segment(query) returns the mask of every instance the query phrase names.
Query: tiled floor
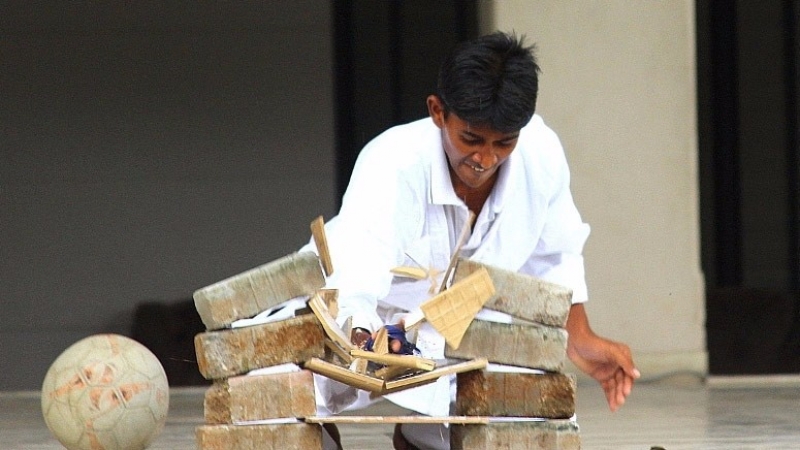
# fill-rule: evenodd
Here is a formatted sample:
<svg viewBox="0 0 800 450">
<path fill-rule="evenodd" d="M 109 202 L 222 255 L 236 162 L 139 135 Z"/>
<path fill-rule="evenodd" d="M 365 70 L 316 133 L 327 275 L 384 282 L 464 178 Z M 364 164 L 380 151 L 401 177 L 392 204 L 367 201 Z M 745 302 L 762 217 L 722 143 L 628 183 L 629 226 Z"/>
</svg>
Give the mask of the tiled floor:
<svg viewBox="0 0 800 450">
<path fill-rule="evenodd" d="M 740 379 L 729 382 L 715 380 L 702 384 L 692 379 L 675 379 L 653 383 L 640 383 L 624 408 L 615 414 L 608 412 L 600 388 L 588 381 L 579 383 L 578 402 L 578 417 L 584 449 L 649 449 L 653 446 L 660 446 L 668 450 L 689 449 L 719 450 L 742 449 L 800 449 L 800 382 L 794 379 L 781 378 L 742 383 Z M 57 441 L 51 437 L 41 417 L 38 393 L 0 393 L 0 449 L 62 449 Z M 202 388 L 173 390 L 167 426 L 151 448 L 161 450 L 195 449 L 194 428 L 202 422 Z M 390 448 L 391 426 L 377 425 L 346 426 L 341 428 L 346 448 L 361 450 L 385 450 Z M 374 414 L 392 414 L 397 411 L 386 402 L 370 412 Z"/>
</svg>

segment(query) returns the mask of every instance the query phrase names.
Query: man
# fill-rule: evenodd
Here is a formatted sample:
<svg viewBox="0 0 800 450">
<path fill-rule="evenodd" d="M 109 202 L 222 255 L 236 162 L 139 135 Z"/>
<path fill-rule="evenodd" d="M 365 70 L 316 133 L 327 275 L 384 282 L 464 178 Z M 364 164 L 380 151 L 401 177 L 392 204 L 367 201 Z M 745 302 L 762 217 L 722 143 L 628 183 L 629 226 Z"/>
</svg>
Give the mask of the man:
<svg viewBox="0 0 800 450">
<path fill-rule="evenodd" d="M 419 265 L 435 274 L 447 268 L 461 230 L 473 212 L 477 217 L 459 255 L 487 264 L 526 274 L 572 288 L 573 302 L 566 327 L 569 334 L 567 353 L 576 366 L 600 382 L 612 412 L 624 403 L 639 375 L 627 346 L 598 336 L 591 330 L 583 304 L 588 298 L 581 251 L 590 229 L 580 218 L 569 189 L 569 170 L 559 139 L 534 112 L 538 90 L 538 68 L 532 49 L 513 35 L 496 33 L 459 45 L 441 66 L 436 94 L 427 97 L 428 118 L 389 129 L 370 142 L 359 155 L 339 214 L 325 226 L 335 271 L 327 284 L 339 290 L 339 322 L 352 317 L 354 343 L 361 341 L 386 324 L 393 324 L 429 298 L 430 281 L 416 282 L 391 276 L 390 268 Z M 402 406 L 427 415 L 448 415 L 453 395 L 452 381 L 443 378 L 436 383 L 386 397 Z M 395 448 L 449 448 L 446 431 L 404 426 L 395 430 Z M 321 413 L 366 406 L 365 395 L 348 394 L 333 383 L 317 378 Z M 444 350 L 444 339 L 429 325 L 423 324 L 416 339 L 424 357 L 442 358 Z"/>
</svg>

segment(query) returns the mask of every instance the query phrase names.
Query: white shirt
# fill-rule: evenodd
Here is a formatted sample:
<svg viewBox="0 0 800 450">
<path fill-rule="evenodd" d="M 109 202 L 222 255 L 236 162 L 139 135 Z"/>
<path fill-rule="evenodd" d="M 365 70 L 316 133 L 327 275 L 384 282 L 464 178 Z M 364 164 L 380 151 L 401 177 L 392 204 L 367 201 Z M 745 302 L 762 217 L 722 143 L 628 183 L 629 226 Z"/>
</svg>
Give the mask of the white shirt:
<svg viewBox="0 0 800 450">
<path fill-rule="evenodd" d="M 339 322 L 352 315 L 354 325 L 376 331 L 388 318 L 379 316 L 377 306 L 413 309 L 429 298 L 430 281 L 414 282 L 392 276 L 390 268 L 420 265 L 443 272 L 446 268 L 469 210 L 453 189 L 441 140 L 441 131 L 429 118 L 388 129 L 367 144 L 358 157 L 339 214 L 325 225 L 334 271 L 326 286 L 339 290 Z M 508 270 L 524 273 L 571 288 L 574 303 L 586 301 L 588 297 L 584 273 L 582 250 L 590 229 L 580 218 L 569 189 L 569 171 L 561 143 L 555 133 L 537 115 L 521 130 L 517 145 L 500 169 L 497 184 L 476 220 L 473 232 L 462 249 L 461 256 Z M 303 250 L 316 250 L 312 241 Z"/>
<path fill-rule="evenodd" d="M 432 296 L 431 286 L 438 288 L 469 212 L 467 207 L 453 189 L 439 129 L 429 117 L 389 129 L 371 141 L 359 154 L 340 212 L 325 225 L 334 273 L 327 279 L 327 287 L 339 289 L 339 324 L 352 317 L 352 326 L 376 331 L 386 323 L 396 323 L 397 313 L 416 309 Z M 517 145 L 500 169 L 497 183 L 478 216 L 471 234 L 460 252 L 460 256 L 508 270 L 524 273 L 571 288 L 574 302 L 586 302 L 587 294 L 581 251 L 591 229 L 580 218 L 569 189 L 569 171 L 560 141 L 538 116 L 534 116 L 528 125 L 521 130 Z M 426 415 L 446 416 L 454 394 L 454 377 L 442 377 L 434 383 L 385 396 L 393 402 Z M 318 403 L 332 413 L 346 407 L 357 409 L 370 402 L 364 393 L 338 397 L 327 392 L 337 386 L 317 377 Z M 417 333 L 416 344 L 426 358 L 443 358 L 444 340 L 429 323 L 423 323 Z M 418 265 L 439 272 L 435 280 L 416 281 L 392 276 L 392 267 Z M 312 240 L 303 250 L 317 251 Z"/>
</svg>

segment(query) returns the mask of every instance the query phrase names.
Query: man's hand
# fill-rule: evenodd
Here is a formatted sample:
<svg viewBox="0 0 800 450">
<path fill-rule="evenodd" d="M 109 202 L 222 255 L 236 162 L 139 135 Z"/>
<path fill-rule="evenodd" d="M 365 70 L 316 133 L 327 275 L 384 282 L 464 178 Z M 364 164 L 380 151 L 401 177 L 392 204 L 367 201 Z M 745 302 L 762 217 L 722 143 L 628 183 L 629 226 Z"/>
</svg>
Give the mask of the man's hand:
<svg viewBox="0 0 800 450">
<path fill-rule="evenodd" d="M 590 328 L 583 304 L 574 304 L 571 309 L 567 324 L 567 330 L 569 334 L 567 353 L 572 362 L 581 370 L 599 382 L 605 393 L 610 409 L 616 411 L 624 404 L 627 397 L 631 392 L 635 381 L 640 377 L 639 371 L 635 368 L 629 346 L 597 336 Z"/>
<path fill-rule="evenodd" d="M 397 354 L 413 354 L 418 351 L 415 346 L 407 341 L 405 337 L 405 324 L 403 320 L 396 324 L 383 326 L 388 332 L 388 349 L 390 353 Z M 370 334 L 368 330 L 361 328 L 354 328 L 351 332 L 351 342 L 360 349 L 364 349 L 372 351 L 372 346 L 377 336 L 377 332 Z"/>
<path fill-rule="evenodd" d="M 363 349 L 366 343 L 371 337 L 371 333 L 367 330 L 363 328 L 353 328 L 351 332 L 351 341 L 358 349 Z"/>
</svg>

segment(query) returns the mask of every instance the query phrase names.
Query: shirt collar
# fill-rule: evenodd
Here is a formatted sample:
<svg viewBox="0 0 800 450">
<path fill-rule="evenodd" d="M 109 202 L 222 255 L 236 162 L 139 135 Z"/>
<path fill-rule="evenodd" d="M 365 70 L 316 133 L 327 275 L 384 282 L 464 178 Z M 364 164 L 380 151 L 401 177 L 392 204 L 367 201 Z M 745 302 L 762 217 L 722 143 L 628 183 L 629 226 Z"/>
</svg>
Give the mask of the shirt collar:
<svg viewBox="0 0 800 450">
<path fill-rule="evenodd" d="M 435 147 L 435 154 L 432 158 L 431 171 L 431 185 L 430 200 L 432 204 L 449 205 L 457 205 L 462 202 L 455 193 L 450 176 L 449 169 L 449 164 L 441 142 L 441 134 L 437 133 L 438 138 Z"/>
</svg>

